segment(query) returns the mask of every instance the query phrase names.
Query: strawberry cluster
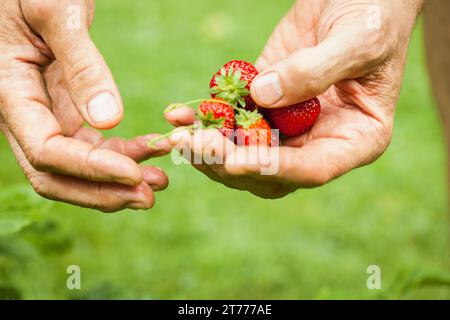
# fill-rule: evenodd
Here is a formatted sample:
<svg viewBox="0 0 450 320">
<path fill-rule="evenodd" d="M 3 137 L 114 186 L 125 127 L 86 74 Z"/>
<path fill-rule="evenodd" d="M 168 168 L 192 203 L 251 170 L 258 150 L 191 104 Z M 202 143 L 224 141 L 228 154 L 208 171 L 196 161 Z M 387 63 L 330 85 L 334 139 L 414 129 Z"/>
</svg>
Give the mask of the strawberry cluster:
<svg viewBox="0 0 450 320">
<path fill-rule="evenodd" d="M 287 107 L 270 109 L 259 107 L 252 98 L 250 94 L 250 89 L 253 81 L 258 74 L 257 70 L 251 63 L 241 60 L 234 60 L 225 64 L 211 79 L 209 92 L 212 99 L 196 100 L 189 103 L 171 105 L 171 108 L 201 102 L 198 108 L 197 117 L 200 121 L 201 126 L 193 125 L 192 129 L 200 128 L 210 129 L 214 128 L 220 130 L 223 135 L 233 140 L 236 144 L 241 146 L 258 145 L 274 146 L 279 144 L 278 137 L 272 136 L 272 129 L 278 129 L 283 136 L 290 137 L 298 136 L 311 129 L 320 114 L 321 106 L 317 98 Z M 148 144 L 152 146 L 157 141 L 152 141 Z M 157 140 L 165 138 L 168 134 L 162 136 Z"/>
<path fill-rule="evenodd" d="M 272 109 L 261 108 L 254 102 L 250 94 L 250 88 L 253 81 L 258 74 L 257 70 L 251 63 L 241 60 L 234 60 L 225 64 L 213 77 L 210 83 L 210 93 L 215 102 L 205 101 L 200 107 L 200 112 L 204 118 L 224 119 L 222 127 L 218 127 L 225 133 L 224 129 L 234 129 L 234 141 L 239 145 L 265 144 L 270 145 L 276 143 L 271 134 L 271 129 L 278 129 L 281 134 L 288 137 L 298 136 L 309 130 L 315 123 L 320 113 L 321 107 L 317 98 L 288 107 Z M 216 100 L 224 100 L 222 102 Z"/>
</svg>

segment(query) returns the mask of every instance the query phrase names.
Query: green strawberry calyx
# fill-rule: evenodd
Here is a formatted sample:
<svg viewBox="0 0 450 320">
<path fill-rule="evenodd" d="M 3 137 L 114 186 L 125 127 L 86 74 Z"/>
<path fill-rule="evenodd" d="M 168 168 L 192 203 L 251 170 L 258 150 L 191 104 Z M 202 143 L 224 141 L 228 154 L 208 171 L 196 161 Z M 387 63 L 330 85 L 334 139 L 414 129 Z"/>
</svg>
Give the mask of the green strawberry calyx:
<svg viewBox="0 0 450 320">
<path fill-rule="evenodd" d="M 156 145 L 157 143 L 170 137 L 174 134 L 175 131 L 183 130 L 187 130 L 192 133 L 196 130 L 203 129 L 218 129 L 222 128 L 226 119 L 223 117 L 215 119 L 212 111 L 207 112 L 204 116 L 198 109 L 196 115 L 197 119 L 201 121 L 196 121 L 193 125 L 185 126 L 177 128 L 171 131 L 149 140 L 147 144 L 150 149 L 156 149 Z M 226 101 L 215 99 L 198 99 L 183 103 L 174 103 L 169 105 L 164 111 L 164 113 L 170 112 L 183 107 L 188 107 L 194 104 L 202 102 L 211 102 L 228 104 L 234 108 L 237 109 L 235 106 Z"/>
<path fill-rule="evenodd" d="M 242 74 L 240 69 L 235 71 L 232 67 L 227 72 L 225 68 L 222 68 L 219 73 L 215 78 L 216 86 L 212 87 L 209 91 L 210 94 L 214 95 L 218 98 L 223 99 L 233 105 L 237 105 L 238 103 L 245 108 L 246 103 L 244 97 L 248 96 L 250 92 L 247 88 L 248 82 L 241 79 Z"/>
<path fill-rule="evenodd" d="M 247 129 L 251 126 L 255 124 L 264 117 L 259 113 L 257 109 L 253 111 L 249 111 L 244 109 L 239 109 L 236 115 L 236 125 L 245 129 Z"/>
<path fill-rule="evenodd" d="M 222 128 L 224 124 L 225 120 L 225 117 L 215 118 L 213 112 L 209 111 L 205 115 L 200 112 L 197 112 L 197 116 L 201 121 L 203 130 L 204 129 L 209 129 Z"/>
</svg>

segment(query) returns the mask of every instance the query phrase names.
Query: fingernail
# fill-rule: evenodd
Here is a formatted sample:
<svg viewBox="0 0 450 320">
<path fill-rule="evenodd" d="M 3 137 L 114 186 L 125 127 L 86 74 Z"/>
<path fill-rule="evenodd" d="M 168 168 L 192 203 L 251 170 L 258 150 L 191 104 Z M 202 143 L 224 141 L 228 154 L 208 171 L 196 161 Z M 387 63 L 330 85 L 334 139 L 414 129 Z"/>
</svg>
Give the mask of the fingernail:
<svg viewBox="0 0 450 320">
<path fill-rule="evenodd" d="M 191 112 L 191 108 L 187 106 L 182 106 L 169 110 L 165 111 L 165 114 L 169 116 L 171 118 L 176 120 L 185 116 L 187 112 Z"/>
<path fill-rule="evenodd" d="M 275 72 L 270 72 L 257 77 L 254 81 L 252 86 L 253 86 L 254 93 L 259 102 L 267 106 L 272 105 L 281 100 L 283 96 L 283 92 L 278 74 Z"/>
<path fill-rule="evenodd" d="M 129 209 L 138 210 L 145 210 L 150 209 L 144 203 L 140 202 L 131 202 L 127 204 L 127 206 Z"/>
<path fill-rule="evenodd" d="M 166 150 L 170 149 L 171 146 L 168 140 L 166 139 L 164 140 L 159 141 L 155 144 L 151 144 L 153 145 L 149 146 L 153 151 L 159 151 Z"/>
<path fill-rule="evenodd" d="M 175 103 L 170 105 L 165 108 L 164 113 L 169 113 L 180 108 L 185 107 L 189 107 L 186 105 L 178 103 Z"/>
<path fill-rule="evenodd" d="M 149 185 L 152 190 L 156 192 L 156 191 L 160 191 L 164 189 L 161 188 L 161 186 L 155 184 L 151 184 Z"/>
<path fill-rule="evenodd" d="M 120 111 L 119 106 L 114 96 L 109 92 L 104 92 L 92 98 L 88 104 L 88 111 L 89 115 L 94 122 L 99 123 L 107 121 L 117 116 Z"/>
<path fill-rule="evenodd" d="M 174 132 L 170 137 L 169 139 L 172 144 L 178 144 L 182 142 L 188 142 L 191 136 L 191 135 L 188 130 L 184 129 L 182 129 L 182 130 Z"/>
</svg>

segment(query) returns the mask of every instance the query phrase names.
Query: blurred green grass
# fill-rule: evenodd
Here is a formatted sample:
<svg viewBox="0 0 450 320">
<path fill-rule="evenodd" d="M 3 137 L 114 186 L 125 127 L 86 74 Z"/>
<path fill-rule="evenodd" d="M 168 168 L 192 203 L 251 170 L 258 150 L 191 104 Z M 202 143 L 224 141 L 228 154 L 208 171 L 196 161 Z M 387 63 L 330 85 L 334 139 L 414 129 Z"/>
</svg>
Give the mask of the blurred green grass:
<svg viewBox="0 0 450 320">
<path fill-rule="evenodd" d="M 157 194 L 157 206 L 147 214 L 128 212 L 107 215 L 58 203 L 42 215 L 61 225 L 60 236 L 69 238 L 72 244 L 64 255 L 44 255 L 27 262 L 13 280 L 22 288 L 24 298 L 149 298 L 153 299 L 232 298 L 290 299 L 307 298 L 345 299 L 354 298 L 450 298 L 450 288 L 431 280 L 449 277 L 448 223 L 446 189 L 446 160 L 442 131 L 426 74 L 420 25 L 413 36 L 402 96 L 399 104 L 393 141 L 387 153 L 375 165 L 357 170 L 326 186 L 315 190 L 301 190 L 285 199 L 272 201 L 258 199 L 246 193 L 230 190 L 213 183 L 188 166 L 175 166 L 166 158 L 148 161 L 165 169 L 172 182 L 167 192 Z M 291 5 L 293 1 L 243 1 L 229 0 L 218 3 L 206 0 L 186 1 L 137 1 L 97 0 L 97 11 L 92 36 L 112 69 L 126 105 L 126 116 L 121 125 L 107 134 L 128 137 L 153 132 L 162 132 L 169 129 L 162 116 L 163 107 L 170 102 L 204 96 L 210 76 L 225 61 L 235 58 L 255 60 L 275 25 Z M 25 181 L 5 141 L 1 139 L 0 187 L 5 189 Z M 83 291 L 74 293 L 65 288 L 66 268 L 70 263 L 81 266 Z M 366 287 L 366 268 L 374 263 L 382 269 L 382 290 L 369 291 Z"/>
</svg>

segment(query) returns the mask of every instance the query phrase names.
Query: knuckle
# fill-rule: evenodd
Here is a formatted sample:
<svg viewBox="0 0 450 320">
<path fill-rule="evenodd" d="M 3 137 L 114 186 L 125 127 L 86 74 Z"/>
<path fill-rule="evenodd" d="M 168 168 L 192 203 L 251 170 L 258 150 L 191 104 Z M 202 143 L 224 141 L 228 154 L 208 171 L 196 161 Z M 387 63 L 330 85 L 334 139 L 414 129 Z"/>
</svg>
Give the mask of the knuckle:
<svg viewBox="0 0 450 320">
<path fill-rule="evenodd" d="M 376 62 L 380 61 L 384 58 L 387 51 L 387 46 L 386 39 L 382 32 L 378 30 L 368 30 L 363 34 L 364 40 L 368 45 L 362 47 L 362 55 L 363 61 Z"/>
<path fill-rule="evenodd" d="M 101 68 L 98 64 L 93 62 L 90 58 L 86 57 L 80 58 L 68 68 L 67 73 L 67 79 L 69 86 L 76 90 L 96 85 L 102 79 L 103 73 Z"/>
<path fill-rule="evenodd" d="M 118 198 L 119 197 L 112 196 L 107 192 L 105 192 L 103 183 L 98 183 L 94 198 L 92 196 L 86 206 L 93 209 L 100 211 L 104 213 L 110 213 L 115 212 L 121 209 L 124 205 L 123 201 Z"/>
<path fill-rule="evenodd" d="M 55 148 L 56 144 L 55 145 L 56 140 L 54 136 L 52 136 L 48 138 L 42 143 L 36 143 L 30 146 L 24 146 L 23 150 L 28 160 L 33 168 L 39 171 L 50 171 L 54 166 L 54 161 L 52 161 L 52 156 L 55 150 L 61 151 Z"/>
<path fill-rule="evenodd" d="M 28 176 L 27 177 L 34 191 L 39 195 L 43 197 L 48 199 L 52 199 L 52 197 L 49 184 L 47 180 L 43 174 L 39 172 L 35 172 L 28 174 Z"/>
<path fill-rule="evenodd" d="M 312 72 L 310 71 L 312 70 L 306 70 L 304 74 L 304 79 L 305 79 L 303 84 L 304 86 L 304 90 L 305 94 L 315 96 L 319 94 L 322 89 L 321 86 L 321 82 L 317 77 L 317 75 Z"/>
<path fill-rule="evenodd" d="M 296 75 L 291 77 L 296 79 L 293 83 L 294 87 L 291 89 L 296 90 L 293 92 L 300 92 L 304 95 L 312 95 L 314 96 L 319 94 L 322 89 L 321 87 L 322 83 L 321 79 L 318 76 L 316 68 L 311 68 L 311 66 L 304 65 L 303 61 L 300 61 L 296 69 L 291 71 Z M 301 85 L 302 90 L 298 90 L 299 85 Z"/>
<path fill-rule="evenodd" d="M 86 207 L 89 208 L 100 211 L 101 212 L 108 213 L 113 212 L 113 210 L 112 206 L 107 204 L 101 197 L 95 197 L 86 203 Z"/>
<path fill-rule="evenodd" d="M 313 186 L 318 187 L 322 186 L 326 184 L 332 180 L 332 178 L 329 172 L 325 171 L 323 172 L 317 173 L 313 178 L 311 182 L 312 182 Z"/>
<path fill-rule="evenodd" d="M 94 161 L 93 159 L 94 155 L 94 150 L 96 150 L 92 147 L 91 147 L 80 160 L 79 165 L 76 170 L 79 176 L 85 177 L 88 180 L 94 180 L 95 174 L 93 165 L 92 165 Z"/>
<path fill-rule="evenodd" d="M 43 149 L 39 148 L 28 148 L 24 150 L 24 151 L 28 160 L 33 168 L 39 171 L 46 171 L 49 167 L 45 157 L 43 156 L 44 152 L 40 151 Z"/>
<path fill-rule="evenodd" d="M 104 213 L 113 213 L 118 211 L 122 208 L 121 207 L 108 205 L 104 204 L 99 204 L 96 206 L 92 206 L 92 208 Z"/>
<path fill-rule="evenodd" d="M 27 9 L 29 17 L 35 22 L 41 21 L 45 21 L 52 15 L 56 12 L 60 6 L 58 3 L 60 1 L 50 0 L 43 1 L 39 0 L 24 0 L 24 5 Z"/>
</svg>

